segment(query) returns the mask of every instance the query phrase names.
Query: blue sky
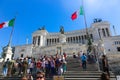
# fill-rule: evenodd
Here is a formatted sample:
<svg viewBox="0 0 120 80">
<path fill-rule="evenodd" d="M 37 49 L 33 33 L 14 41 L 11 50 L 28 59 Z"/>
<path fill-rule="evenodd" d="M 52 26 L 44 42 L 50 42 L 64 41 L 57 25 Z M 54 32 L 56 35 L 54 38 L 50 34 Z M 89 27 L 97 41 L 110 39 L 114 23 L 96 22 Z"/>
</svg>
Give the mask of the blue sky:
<svg viewBox="0 0 120 80">
<path fill-rule="evenodd" d="M 85 28 L 83 16 L 79 16 L 76 20 L 72 21 L 71 18 L 72 13 L 79 9 L 81 5 L 81 0 L 0 0 L 0 23 L 12 19 L 16 14 L 16 19 L 15 23 L 14 30 L 12 38 L 12 46 L 26 44 L 26 37 L 30 38 L 29 39 L 29 43 L 31 43 L 32 33 L 42 26 L 46 25 L 45 26 L 45 27 L 48 31 L 49 32 L 59 32 L 59 29 L 61 25 L 64 26 L 65 31 L 69 31 L 81 29 Z M 120 11 L 119 6 L 120 0 L 84 0 L 84 4 L 86 16 L 88 27 L 90 27 L 91 23 L 92 23 L 94 18 L 102 18 L 104 22 L 105 21 L 109 21 L 111 24 L 111 28 L 112 30 L 112 25 L 115 25 L 116 31 L 118 36 L 120 33 L 119 29 L 120 25 Z M 13 29 L 11 28 L 4 28 L 0 29 L 0 53 L 2 48 L 2 47 L 7 45 L 9 40 L 11 30 Z M 113 33 L 113 30 L 112 31 Z"/>
</svg>

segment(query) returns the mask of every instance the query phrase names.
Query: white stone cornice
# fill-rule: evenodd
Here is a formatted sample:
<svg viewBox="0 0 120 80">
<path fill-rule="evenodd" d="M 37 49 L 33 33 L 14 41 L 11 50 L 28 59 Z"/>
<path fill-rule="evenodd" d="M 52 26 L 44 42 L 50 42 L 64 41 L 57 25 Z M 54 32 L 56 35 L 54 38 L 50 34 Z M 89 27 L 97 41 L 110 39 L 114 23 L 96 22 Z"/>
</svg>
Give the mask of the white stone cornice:
<svg viewBox="0 0 120 80">
<path fill-rule="evenodd" d="M 102 26 L 106 26 L 109 27 L 107 26 L 111 24 L 107 21 L 104 21 L 100 22 L 92 23 L 91 27 L 97 27 Z"/>
<path fill-rule="evenodd" d="M 43 35 L 47 35 L 49 33 L 45 30 L 38 30 L 34 32 L 33 32 L 32 36 L 38 36 Z"/>
</svg>

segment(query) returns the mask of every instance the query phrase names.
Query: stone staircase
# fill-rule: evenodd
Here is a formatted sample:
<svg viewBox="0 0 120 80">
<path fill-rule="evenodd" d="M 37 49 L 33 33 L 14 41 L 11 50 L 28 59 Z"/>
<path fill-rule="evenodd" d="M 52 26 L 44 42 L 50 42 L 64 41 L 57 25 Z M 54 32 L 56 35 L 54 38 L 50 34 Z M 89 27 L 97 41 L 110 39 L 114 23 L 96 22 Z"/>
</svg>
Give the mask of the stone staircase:
<svg viewBox="0 0 120 80">
<path fill-rule="evenodd" d="M 100 71 L 98 71 L 97 66 L 97 64 L 96 63 L 92 64 L 88 64 L 87 62 L 87 68 L 85 72 L 82 68 L 82 66 L 80 66 L 80 63 L 77 58 L 75 59 L 71 58 L 73 57 L 68 57 L 67 60 L 67 71 L 63 74 L 64 80 L 99 80 L 100 79 L 100 75 L 103 73 Z M 21 80 L 21 77 L 16 76 L 10 77 L 2 78 L 2 76 L 0 76 L 0 80 Z M 111 75 L 110 80 L 116 80 L 115 75 L 111 72 L 110 71 Z M 50 79 L 48 78 L 45 80 L 52 80 L 54 79 Z"/>
<path fill-rule="evenodd" d="M 80 61 L 79 63 L 78 59 L 74 59 L 71 57 L 67 59 L 67 72 L 64 73 L 63 76 L 64 74 L 64 79 L 67 80 L 99 80 L 100 79 L 100 75 L 103 73 L 100 71 L 98 71 L 97 66 L 97 64 L 96 63 L 88 64 L 87 62 L 87 68 L 85 72 L 82 68 L 82 66 L 80 66 Z M 116 80 L 115 75 L 111 72 L 110 71 L 111 75 L 110 80 Z"/>
</svg>

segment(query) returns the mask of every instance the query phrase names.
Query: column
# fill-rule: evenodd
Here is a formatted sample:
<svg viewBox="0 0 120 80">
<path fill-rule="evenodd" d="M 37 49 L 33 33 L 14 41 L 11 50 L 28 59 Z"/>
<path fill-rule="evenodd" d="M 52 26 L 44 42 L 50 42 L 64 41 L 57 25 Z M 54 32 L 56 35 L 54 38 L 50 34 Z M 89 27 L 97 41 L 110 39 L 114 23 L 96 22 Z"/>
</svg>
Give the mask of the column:
<svg viewBox="0 0 120 80">
<path fill-rule="evenodd" d="M 53 37 L 51 40 L 51 46 L 53 43 Z"/>
<path fill-rule="evenodd" d="M 81 43 L 81 39 L 79 35 L 78 38 L 79 36 L 78 40 L 79 38 L 79 43 Z"/>
<path fill-rule="evenodd" d="M 106 36 L 107 38 L 107 33 L 104 27 L 105 38 Z"/>
<path fill-rule="evenodd" d="M 54 41 L 54 45 L 55 43 L 55 37 L 53 41 Z"/>
<path fill-rule="evenodd" d="M 83 45 L 85 42 L 85 38 L 83 34 Z"/>
<path fill-rule="evenodd" d="M 55 39 L 55 45 L 56 43 L 56 37 Z"/>
<path fill-rule="evenodd" d="M 82 44 L 84 44 L 84 38 L 82 34 Z"/>
<path fill-rule="evenodd" d="M 68 43 L 70 43 L 70 38 L 68 36 Z"/>
<path fill-rule="evenodd" d="M 48 45 L 50 45 L 50 39 L 48 39 Z"/>
<path fill-rule="evenodd" d="M 57 42 L 59 43 L 59 38 L 57 38 Z"/>
<path fill-rule="evenodd" d="M 33 39 L 32 44 L 35 45 L 35 37 L 33 37 L 32 41 Z"/>
<path fill-rule="evenodd" d="M 38 47 L 40 44 L 40 36 L 38 36 Z"/>
<path fill-rule="evenodd" d="M 105 34 L 104 28 L 102 29 L 103 37 L 107 36 Z"/>
<path fill-rule="evenodd" d="M 74 43 L 78 42 L 76 40 L 76 36 L 73 38 L 75 39 Z"/>
<path fill-rule="evenodd" d="M 68 43 L 68 38 L 66 38 L 66 42 Z"/>
<path fill-rule="evenodd" d="M 36 47 L 38 43 L 38 36 L 36 36 Z"/>
<path fill-rule="evenodd" d="M 52 41 L 54 45 L 54 37 L 52 40 Z"/>
<path fill-rule="evenodd" d="M 71 43 L 71 37 L 69 37 L 69 43 Z"/>
<path fill-rule="evenodd" d="M 40 38 L 40 46 L 44 46 L 44 41 L 43 43 L 44 39 L 44 36 L 41 35 Z"/>
<path fill-rule="evenodd" d="M 50 39 L 48 39 L 48 45 L 50 45 Z"/>
<path fill-rule="evenodd" d="M 107 36 L 111 36 L 110 35 L 108 28 L 106 28 Z"/>
<path fill-rule="evenodd" d="M 105 27 L 104 30 L 106 37 L 108 37 Z"/>
<path fill-rule="evenodd" d="M 73 43 L 75 43 L 75 37 L 73 37 Z"/>
<path fill-rule="evenodd" d="M 80 43 L 82 43 L 82 36 L 80 36 Z"/>
<path fill-rule="evenodd" d="M 46 43 L 48 47 L 48 39 L 46 40 L 47 42 Z"/>
<path fill-rule="evenodd" d="M 50 46 L 51 44 L 51 38 L 50 40 Z"/>
<path fill-rule="evenodd" d="M 70 37 L 71 42 L 72 44 L 72 37 Z"/>
<path fill-rule="evenodd" d="M 103 37 L 102 28 L 101 30 L 100 28 L 100 32 L 101 40 Z"/>
<path fill-rule="evenodd" d="M 76 43 L 78 43 L 78 36 L 76 36 Z"/>
<path fill-rule="evenodd" d="M 72 44 L 74 41 L 73 36 L 72 38 Z"/>
</svg>

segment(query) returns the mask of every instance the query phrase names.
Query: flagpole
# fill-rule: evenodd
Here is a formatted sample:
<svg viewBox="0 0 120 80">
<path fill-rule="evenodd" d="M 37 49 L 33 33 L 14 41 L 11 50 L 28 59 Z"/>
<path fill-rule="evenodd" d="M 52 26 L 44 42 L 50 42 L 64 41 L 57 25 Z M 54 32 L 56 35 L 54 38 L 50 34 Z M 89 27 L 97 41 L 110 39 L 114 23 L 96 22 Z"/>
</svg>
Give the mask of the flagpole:
<svg viewBox="0 0 120 80">
<path fill-rule="evenodd" d="M 9 40 L 8 45 L 9 47 L 11 45 L 12 37 L 14 29 L 14 23 L 11 31 Z M 14 19 L 16 20 L 16 15 Z M 15 24 L 15 21 L 14 22 Z"/>
<path fill-rule="evenodd" d="M 87 40 L 89 36 L 88 31 L 87 25 L 86 16 L 84 8 L 84 4 L 83 0 L 82 1 L 83 11 L 84 21 L 86 29 Z"/>
<path fill-rule="evenodd" d="M 91 47 L 92 43 L 88 32 L 87 22 L 85 12 L 84 8 L 84 4 L 83 0 L 82 0 L 83 12 L 84 20 L 86 31 L 86 36 L 88 48 L 88 49 L 86 50 L 90 52 L 92 48 Z"/>
<path fill-rule="evenodd" d="M 12 36 L 14 29 L 14 25 L 11 31 L 9 40 L 8 45 L 9 47 L 11 44 Z"/>
</svg>

